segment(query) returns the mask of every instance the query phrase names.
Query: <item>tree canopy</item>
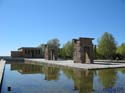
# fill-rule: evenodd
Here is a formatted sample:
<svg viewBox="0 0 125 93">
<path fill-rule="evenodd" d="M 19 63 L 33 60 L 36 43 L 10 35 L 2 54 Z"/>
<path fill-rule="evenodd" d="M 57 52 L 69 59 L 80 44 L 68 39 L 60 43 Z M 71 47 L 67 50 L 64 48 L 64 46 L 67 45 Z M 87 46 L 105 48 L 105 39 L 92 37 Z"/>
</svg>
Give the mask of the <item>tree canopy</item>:
<svg viewBox="0 0 125 93">
<path fill-rule="evenodd" d="M 61 52 L 63 53 L 61 55 L 65 58 L 71 58 L 72 60 L 73 56 L 74 46 L 72 41 L 69 41 L 65 44 L 64 45 Z"/>
<path fill-rule="evenodd" d="M 116 53 L 116 43 L 114 37 L 112 36 L 113 35 L 107 32 L 105 32 L 99 40 L 98 42 L 98 46 L 97 50 L 98 54 L 100 54 L 102 58 L 108 59 L 111 58 L 112 55 Z"/>
<path fill-rule="evenodd" d="M 119 46 L 117 48 L 115 38 L 114 39 L 113 35 L 107 32 L 104 32 L 104 33 L 98 41 L 98 45 L 93 47 L 94 53 L 94 58 L 97 59 L 95 58 L 100 59 L 116 59 L 118 57 L 121 59 L 123 59 L 123 56 L 125 59 L 125 43 L 123 43 Z M 71 59 L 73 58 L 74 46 L 73 42 L 71 41 L 66 42 L 63 46 L 64 47 L 60 48 L 60 43 L 59 39 L 55 38 L 50 40 L 47 43 L 48 47 L 53 49 L 57 51 L 55 52 L 58 52 L 58 56 L 61 58 L 67 59 Z M 37 46 L 42 48 L 42 53 L 44 57 L 44 52 L 45 44 L 40 44 L 42 45 Z M 59 50 L 61 51 L 58 51 Z"/>
<path fill-rule="evenodd" d="M 59 47 L 60 45 L 60 41 L 56 38 L 52 39 L 47 42 L 48 47 L 49 45 L 49 48 L 51 48 L 58 52 Z M 43 43 L 38 46 L 38 47 L 42 48 L 42 56 L 44 57 L 45 50 L 45 46 L 46 44 L 43 44 Z"/>
<path fill-rule="evenodd" d="M 117 49 L 117 53 L 121 54 L 125 59 L 125 43 L 122 43 Z"/>
<path fill-rule="evenodd" d="M 47 42 L 47 44 L 50 48 L 57 49 L 59 48 L 60 44 L 60 43 L 59 39 L 55 38 L 50 40 Z"/>
</svg>

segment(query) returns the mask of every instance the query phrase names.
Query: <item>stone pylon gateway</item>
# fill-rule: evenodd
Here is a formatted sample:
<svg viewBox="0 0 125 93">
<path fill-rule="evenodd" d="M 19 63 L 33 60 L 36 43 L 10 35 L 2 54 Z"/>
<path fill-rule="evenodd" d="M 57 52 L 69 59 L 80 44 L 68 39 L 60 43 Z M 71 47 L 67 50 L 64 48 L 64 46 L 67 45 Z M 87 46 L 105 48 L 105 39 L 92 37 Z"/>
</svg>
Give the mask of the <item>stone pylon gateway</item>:
<svg viewBox="0 0 125 93">
<path fill-rule="evenodd" d="M 45 45 L 45 55 L 44 55 L 46 60 L 57 60 L 57 50 L 54 49 L 49 47 L 48 45 Z"/>
<path fill-rule="evenodd" d="M 93 63 L 93 56 L 94 58 L 93 51 L 93 46 L 92 42 L 93 38 L 81 38 L 77 39 L 73 39 L 74 45 L 74 55 L 73 60 L 74 58 L 74 63 Z"/>
</svg>

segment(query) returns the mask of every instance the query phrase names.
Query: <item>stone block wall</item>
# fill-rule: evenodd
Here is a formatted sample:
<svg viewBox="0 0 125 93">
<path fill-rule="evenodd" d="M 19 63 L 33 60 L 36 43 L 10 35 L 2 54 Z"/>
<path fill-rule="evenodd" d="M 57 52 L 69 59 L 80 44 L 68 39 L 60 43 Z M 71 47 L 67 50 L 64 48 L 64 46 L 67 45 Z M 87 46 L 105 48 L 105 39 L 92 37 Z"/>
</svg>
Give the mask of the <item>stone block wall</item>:
<svg viewBox="0 0 125 93">
<path fill-rule="evenodd" d="M 92 40 L 94 39 L 90 38 L 80 38 L 78 39 L 73 39 L 74 45 L 74 57 L 73 58 L 75 63 L 93 63 L 93 47 Z"/>
<path fill-rule="evenodd" d="M 44 55 L 46 60 L 57 60 L 58 54 L 57 50 L 54 49 L 49 47 L 46 45 L 45 46 L 45 55 Z"/>
<path fill-rule="evenodd" d="M 21 57 L 22 57 L 22 53 L 18 51 L 11 51 L 11 57 L 18 57 L 16 58 Z"/>
</svg>

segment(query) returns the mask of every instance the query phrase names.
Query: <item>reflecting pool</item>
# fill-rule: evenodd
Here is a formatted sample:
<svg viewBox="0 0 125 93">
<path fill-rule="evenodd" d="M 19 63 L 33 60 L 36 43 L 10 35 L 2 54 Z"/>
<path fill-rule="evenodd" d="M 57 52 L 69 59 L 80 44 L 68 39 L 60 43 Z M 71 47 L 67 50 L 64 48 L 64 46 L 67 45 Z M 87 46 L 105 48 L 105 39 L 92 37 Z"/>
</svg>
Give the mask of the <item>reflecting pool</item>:
<svg viewBox="0 0 125 93">
<path fill-rule="evenodd" d="M 27 63 L 23 62 L 13 62 L 15 63 L 6 64 L 2 87 L 1 92 L 2 93 L 125 93 L 125 70 L 124 68 L 116 69 L 112 69 L 94 70 L 84 70 L 74 69 L 48 65 L 40 63 L 38 64 L 34 64 L 31 62 Z M 10 90 L 7 88 L 11 87 L 11 89 Z"/>
</svg>

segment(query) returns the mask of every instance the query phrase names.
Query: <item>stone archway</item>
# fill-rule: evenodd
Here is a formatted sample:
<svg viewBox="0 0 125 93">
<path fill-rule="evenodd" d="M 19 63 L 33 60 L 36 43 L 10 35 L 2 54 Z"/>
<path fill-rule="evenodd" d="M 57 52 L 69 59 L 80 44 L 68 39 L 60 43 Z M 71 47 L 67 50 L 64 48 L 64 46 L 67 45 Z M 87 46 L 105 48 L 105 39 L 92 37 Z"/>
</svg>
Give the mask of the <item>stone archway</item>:
<svg viewBox="0 0 125 93">
<path fill-rule="evenodd" d="M 46 60 L 57 60 L 57 55 L 58 55 L 56 50 L 52 48 L 51 48 L 47 45 L 45 45 L 45 55 L 44 55 Z"/>
<path fill-rule="evenodd" d="M 93 46 L 92 42 L 93 38 L 80 38 L 78 39 L 73 39 L 74 45 L 74 55 L 73 60 L 74 58 L 74 63 L 93 63 Z"/>
</svg>

